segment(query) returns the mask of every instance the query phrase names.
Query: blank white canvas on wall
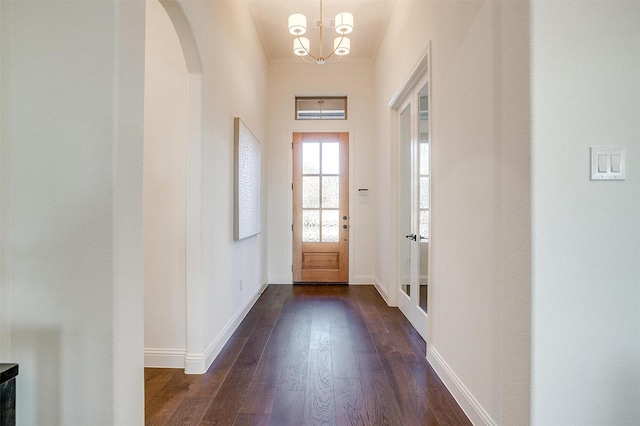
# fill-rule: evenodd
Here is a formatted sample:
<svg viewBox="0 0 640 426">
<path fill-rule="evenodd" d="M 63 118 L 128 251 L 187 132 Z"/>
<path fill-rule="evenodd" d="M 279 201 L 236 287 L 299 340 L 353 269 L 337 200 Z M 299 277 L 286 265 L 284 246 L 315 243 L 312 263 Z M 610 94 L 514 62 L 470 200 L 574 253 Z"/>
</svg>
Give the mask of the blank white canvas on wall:
<svg viewBox="0 0 640 426">
<path fill-rule="evenodd" d="M 234 235 L 236 240 L 242 240 L 256 235 L 261 232 L 261 144 L 246 126 L 239 117 L 234 117 L 234 124 L 235 176 L 234 182 L 235 198 L 235 226 Z"/>
</svg>

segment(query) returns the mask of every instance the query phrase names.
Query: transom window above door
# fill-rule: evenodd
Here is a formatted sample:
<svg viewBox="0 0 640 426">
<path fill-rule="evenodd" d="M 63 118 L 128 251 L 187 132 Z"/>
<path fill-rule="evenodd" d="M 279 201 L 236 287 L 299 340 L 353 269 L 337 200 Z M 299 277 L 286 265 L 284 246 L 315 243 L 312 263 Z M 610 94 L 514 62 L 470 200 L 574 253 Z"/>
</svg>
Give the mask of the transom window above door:
<svg viewBox="0 0 640 426">
<path fill-rule="evenodd" d="M 328 97 L 295 97 L 295 120 L 347 120 L 347 96 L 336 96 Z"/>
</svg>

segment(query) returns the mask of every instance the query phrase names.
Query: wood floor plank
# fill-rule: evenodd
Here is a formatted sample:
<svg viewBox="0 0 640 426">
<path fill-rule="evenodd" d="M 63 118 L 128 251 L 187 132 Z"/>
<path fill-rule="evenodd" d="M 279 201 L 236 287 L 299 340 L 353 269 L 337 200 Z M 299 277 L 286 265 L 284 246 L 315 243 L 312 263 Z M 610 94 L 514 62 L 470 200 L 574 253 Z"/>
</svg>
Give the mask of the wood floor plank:
<svg viewBox="0 0 640 426">
<path fill-rule="evenodd" d="M 418 358 L 423 359 L 425 358 L 426 344 L 415 330 L 416 329 L 412 329 L 413 333 L 409 333 L 403 325 L 394 314 L 394 319 L 386 323 L 387 328 L 394 347 L 402 356 L 405 362 L 416 362 Z M 415 347 L 411 341 L 414 340 L 423 342 L 421 345 L 416 344 Z"/>
<path fill-rule="evenodd" d="M 270 414 L 271 412 L 275 396 L 277 386 L 277 382 L 273 381 L 252 381 L 248 385 L 241 404 L 238 411 L 241 414 Z"/>
<path fill-rule="evenodd" d="M 294 391 L 305 390 L 307 379 L 308 362 L 311 333 L 311 306 L 304 302 L 300 304 L 307 305 L 299 308 L 296 315 L 287 346 L 278 384 L 278 390 L 289 390 Z"/>
<path fill-rule="evenodd" d="M 416 386 L 410 371 L 402 358 L 401 354 L 396 351 L 390 354 L 382 357 L 382 363 L 391 387 L 397 401 L 404 420 L 404 424 L 421 424 L 420 419 L 426 407 L 427 394 L 426 389 L 421 389 Z"/>
<path fill-rule="evenodd" d="M 199 425 L 211 403 L 211 399 L 207 398 L 203 398 L 185 397 L 167 423 L 169 425 Z"/>
<path fill-rule="evenodd" d="M 287 353 L 283 361 L 280 376 L 278 383 L 278 390 L 290 390 L 301 391 L 305 390 L 307 383 L 307 379 L 309 351 L 307 347 L 296 352 L 292 351 Z"/>
<path fill-rule="evenodd" d="M 311 350 L 309 355 L 308 382 L 306 389 L 304 419 L 310 424 L 318 425 L 334 424 L 336 415 L 335 410 L 335 405 L 332 370 L 331 354 L 330 350 Z"/>
<path fill-rule="evenodd" d="M 256 367 L 252 381 L 259 382 L 265 381 L 277 384 L 280 374 L 285 354 L 293 326 L 293 320 L 296 314 L 283 314 L 279 319 L 274 326 L 264 351 Z"/>
<path fill-rule="evenodd" d="M 371 425 L 372 423 L 369 418 L 365 405 L 360 379 L 346 379 L 334 378 L 334 387 L 336 414 L 336 424 L 341 425 Z"/>
<path fill-rule="evenodd" d="M 270 336 L 272 327 L 255 327 L 247 342 L 238 356 L 236 361 L 215 398 L 213 400 L 202 421 L 202 424 L 225 424 L 232 425 L 243 403 L 243 399 L 246 395 L 246 390 L 255 371 L 256 367 Z"/>
<path fill-rule="evenodd" d="M 231 337 L 219 355 L 205 374 L 193 385 L 188 394 L 189 397 L 215 398 L 219 390 L 226 379 L 228 374 L 248 339 L 247 337 Z"/>
<path fill-rule="evenodd" d="M 269 414 L 239 414 L 234 422 L 234 426 L 268 426 L 269 422 Z"/>
<path fill-rule="evenodd" d="M 149 405 L 155 398 L 162 389 L 168 383 L 178 370 L 174 369 L 160 368 L 146 368 L 144 373 L 145 379 L 145 405 Z"/>
<path fill-rule="evenodd" d="M 404 424 L 398 405 L 379 357 L 375 354 L 362 353 L 357 356 L 361 378 L 361 382 L 368 415 L 374 425 L 387 425 L 392 426 Z"/>
<path fill-rule="evenodd" d="M 460 407 L 432 368 L 428 363 L 421 362 L 419 363 L 408 363 L 407 367 L 411 370 L 411 374 L 414 380 L 421 389 L 426 389 L 427 393 L 427 403 L 441 425 L 470 425 L 470 422 Z"/>
<path fill-rule="evenodd" d="M 201 422 L 202 425 L 232 425 L 235 421 L 237 415 L 242 404 L 246 388 L 250 381 L 254 368 L 250 367 L 239 367 L 232 369 L 216 397 L 212 400 L 210 405 Z"/>
<path fill-rule="evenodd" d="M 178 408 L 188 393 L 194 382 L 198 380 L 198 376 L 187 375 L 178 369 L 171 378 L 156 396 L 145 408 L 146 421 L 148 425 L 159 426 L 167 424 L 168 420 Z"/>
<path fill-rule="evenodd" d="M 348 327 L 336 327 L 331 329 L 331 343 L 333 378 L 360 378 L 354 347 L 352 343 L 352 335 Z"/>
<path fill-rule="evenodd" d="M 276 393 L 272 410 L 269 421 L 269 426 L 299 426 L 301 425 L 304 413 L 305 390 L 296 391 L 284 390 L 279 390 Z"/>
</svg>

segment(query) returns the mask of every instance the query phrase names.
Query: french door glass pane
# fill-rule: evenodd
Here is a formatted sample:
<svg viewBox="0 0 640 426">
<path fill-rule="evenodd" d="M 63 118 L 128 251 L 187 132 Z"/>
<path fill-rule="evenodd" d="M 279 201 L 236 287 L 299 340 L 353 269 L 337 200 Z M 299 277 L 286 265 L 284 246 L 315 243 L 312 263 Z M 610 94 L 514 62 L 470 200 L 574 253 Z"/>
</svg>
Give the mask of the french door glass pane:
<svg viewBox="0 0 640 426">
<path fill-rule="evenodd" d="M 420 287 L 420 291 L 419 306 L 426 314 L 427 310 L 427 291 L 428 287 L 425 280 L 425 284 L 424 285 L 421 281 Z"/>
<path fill-rule="evenodd" d="M 322 176 L 322 208 L 339 208 L 339 176 Z"/>
<path fill-rule="evenodd" d="M 303 161 L 302 174 L 318 174 L 320 170 L 320 143 L 302 143 L 303 153 Z"/>
<path fill-rule="evenodd" d="M 429 237 L 429 211 L 422 210 L 421 212 L 420 210 L 420 237 L 423 238 L 428 239 Z"/>
<path fill-rule="evenodd" d="M 419 291 L 418 306 L 423 312 L 427 313 L 428 274 L 429 226 L 430 191 L 429 184 L 430 179 L 429 160 L 429 131 L 428 90 L 428 84 L 423 87 L 419 93 L 419 127 L 418 131 L 419 153 L 419 172 L 420 176 L 419 181 L 419 229 L 421 240 L 419 244 L 420 250 L 420 260 Z"/>
<path fill-rule="evenodd" d="M 303 199 L 302 208 L 320 208 L 320 199 L 319 176 L 303 176 L 302 181 L 302 189 Z"/>
<path fill-rule="evenodd" d="M 303 228 L 302 237 L 303 235 L 302 242 L 320 242 L 320 210 L 304 210 L 302 213 L 302 222 Z"/>
<path fill-rule="evenodd" d="M 420 175 L 429 175 L 429 145 L 425 142 L 421 142 L 419 146 L 420 146 Z"/>
<path fill-rule="evenodd" d="M 322 210 L 322 242 L 338 242 L 339 238 L 339 225 L 338 221 L 339 215 L 338 210 Z"/>
<path fill-rule="evenodd" d="M 410 105 L 400 113 L 399 142 L 400 146 L 399 155 L 399 166 L 401 183 L 400 190 L 400 243 L 399 241 L 400 253 L 399 266 L 401 289 L 407 296 L 411 296 L 411 288 L 410 284 L 411 276 L 411 240 L 406 238 L 405 235 L 412 233 L 411 218 L 411 110 Z"/>
<path fill-rule="evenodd" d="M 420 193 L 419 208 L 422 209 L 429 209 L 429 177 L 420 177 L 420 185 L 419 189 Z"/>
<path fill-rule="evenodd" d="M 340 155 L 339 154 L 339 143 L 330 142 L 332 143 L 322 143 L 322 174 L 339 174 Z"/>
</svg>

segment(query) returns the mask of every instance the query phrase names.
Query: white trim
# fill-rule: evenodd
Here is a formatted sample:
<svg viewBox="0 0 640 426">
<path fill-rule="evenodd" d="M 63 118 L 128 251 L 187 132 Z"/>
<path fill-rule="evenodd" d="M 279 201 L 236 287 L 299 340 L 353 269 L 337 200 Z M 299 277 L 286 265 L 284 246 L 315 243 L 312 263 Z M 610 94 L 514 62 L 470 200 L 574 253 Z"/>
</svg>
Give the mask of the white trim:
<svg viewBox="0 0 640 426">
<path fill-rule="evenodd" d="M 250 298 L 244 304 L 231 319 L 218 335 L 207 348 L 204 353 L 189 353 L 185 354 L 184 358 L 185 374 L 204 374 L 219 354 L 234 332 L 258 299 L 263 290 L 259 290 Z"/>
<path fill-rule="evenodd" d="M 437 351 L 432 344 L 428 346 L 427 359 L 443 382 L 470 420 L 475 425 L 482 425 L 497 426 L 497 424 L 464 384 L 462 380 L 456 375 L 454 371 Z"/>
<path fill-rule="evenodd" d="M 186 349 L 180 350 L 175 349 L 153 348 L 145 348 L 144 353 L 144 368 L 185 368 L 185 361 Z"/>
<path fill-rule="evenodd" d="M 429 59 L 430 47 L 430 41 L 427 48 L 416 65 L 414 67 L 410 73 L 408 78 L 404 81 L 388 103 L 389 109 L 397 109 L 403 101 L 413 90 L 415 85 L 426 75 L 429 68 L 430 58 Z"/>
<path fill-rule="evenodd" d="M 375 277 L 372 275 L 354 275 L 352 279 L 349 282 L 350 285 L 373 285 L 374 283 Z"/>
<path fill-rule="evenodd" d="M 392 306 L 396 306 L 392 304 L 391 304 L 389 300 L 389 296 L 387 291 L 384 288 L 381 283 L 377 278 L 378 277 L 374 277 L 374 285 L 376 289 L 384 300 L 387 305 Z"/>
<path fill-rule="evenodd" d="M 203 274 L 202 208 L 202 125 L 202 74 L 188 73 L 187 130 L 185 177 L 186 181 L 185 218 L 185 236 L 186 240 L 185 255 L 186 268 L 185 281 L 186 327 L 186 340 L 187 352 L 200 351 L 204 349 L 204 307 L 202 302 L 204 289 Z M 186 362 L 183 360 L 183 369 Z M 191 34 L 190 30 L 184 32 Z"/>
<path fill-rule="evenodd" d="M 273 275 L 268 278 L 269 284 L 276 284 L 274 285 L 283 284 L 292 284 L 291 276 L 289 275 Z"/>
</svg>

